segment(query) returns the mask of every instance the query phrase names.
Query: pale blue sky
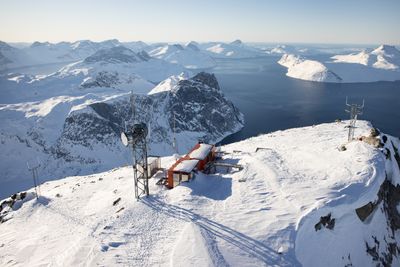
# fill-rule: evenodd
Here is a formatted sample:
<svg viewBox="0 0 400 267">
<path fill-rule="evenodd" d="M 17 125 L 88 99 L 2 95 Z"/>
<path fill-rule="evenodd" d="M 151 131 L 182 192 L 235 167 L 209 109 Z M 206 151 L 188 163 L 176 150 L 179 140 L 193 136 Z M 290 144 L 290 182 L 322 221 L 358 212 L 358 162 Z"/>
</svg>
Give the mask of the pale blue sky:
<svg viewBox="0 0 400 267">
<path fill-rule="evenodd" d="M 101 40 L 116 38 L 122 41 L 141 40 L 148 42 L 165 41 L 183 42 L 192 40 L 201 41 L 231 41 L 238 38 L 248 42 L 281 42 L 374 44 L 383 43 L 400 45 L 400 0 L 280 0 L 273 1 L 263 0 L 203 0 L 199 1 L 183 0 L 147 0 L 143 1 L 113 0 L 0 0 L 0 40 L 12 42 L 27 41 L 72 41 L 82 39 Z"/>
</svg>

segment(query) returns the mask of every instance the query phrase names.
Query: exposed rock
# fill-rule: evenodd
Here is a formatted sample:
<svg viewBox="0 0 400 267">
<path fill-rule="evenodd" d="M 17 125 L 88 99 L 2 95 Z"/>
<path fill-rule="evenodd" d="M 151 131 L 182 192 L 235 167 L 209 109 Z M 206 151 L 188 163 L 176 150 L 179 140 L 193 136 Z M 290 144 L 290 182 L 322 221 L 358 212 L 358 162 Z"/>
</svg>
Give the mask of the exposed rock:
<svg viewBox="0 0 400 267">
<path fill-rule="evenodd" d="M 359 139 L 359 140 L 371 145 L 375 147 L 375 148 L 379 148 L 383 147 L 383 145 L 379 139 L 375 137 L 371 136 L 366 136 L 368 137 L 362 136 Z"/>
<path fill-rule="evenodd" d="M 370 136 L 372 137 L 376 137 L 380 135 L 380 131 L 376 128 L 372 128 L 370 131 Z"/>
<path fill-rule="evenodd" d="M 379 253 L 377 251 L 377 246 L 370 247 L 368 243 L 369 242 L 365 242 L 366 247 L 366 251 L 370 256 L 371 254 L 371 256 L 374 261 L 378 261 L 379 259 Z"/>
<path fill-rule="evenodd" d="M 400 157 L 398 149 L 394 144 L 391 140 L 391 143 L 394 150 L 394 156 L 397 162 L 399 168 L 400 170 Z"/>
<path fill-rule="evenodd" d="M 120 197 L 113 202 L 113 206 L 115 206 L 120 202 L 121 198 Z"/>
<path fill-rule="evenodd" d="M 151 150 L 156 149 L 157 144 L 162 143 L 163 147 L 171 147 L 170 151 L 163 149 L 165 154 L 172 153 L 173 134 L 171 129 L 175 128 L 175 133 L 188 132 L 196 133 L 205 142 L 216 142 L 231 133 L 238 131 L 243 125 L 243 116 L 233 103 L 226 99 L 221 91 L 214 75 L 202 72 L 190 79 L 181 80 L 173 90 L 150 95 L 137 95 L 134 99 L 137 120 L 146 122 L 149 129 L 149 146 Z M 88 164 L 98 162 L 98 155 L 93 155 L 94 158 L 83 158 L 82 153 L 76 153 L 73 147 L 82 146 L 91 149 L 97 144 L 106 145 L 111 149 L 117 150 L 120 145 L 120 133 L 125 129 L 125 122 L 129 122 L 132 118 L 131 104 L 128 97 L 122 97 L 111 102 L 100 102 L 89 105 L 86 109 L 71 113 L 66 120 L 61 137 L 52 149 L 57 158 L 63 158 L 67 161 Z M 189 148 L 181 146 L 182 150 Z M 186 145 L 192 147 L 192 143 Z"/>
<path fill-rule="evenodd" d="M 315 227 L 315 231 L 321 230 L 322 226 L 326 227 L 328 229 L 333 230 L 335 225 L 335 219 L 333 218 L 331 218 L 331 213 L 328 214 L 328 215 L 320 217 L 320 221 L 313 227 Z"/>
<path fill-rule="evenodd" d="M 365 220 L 374 210 L 377 204 L 375 204 L 371 202 L 370 202 L 365 205 L 361 207 L 356 209 L 356 213 L 359 218 L 361 221 L 365 221 Z"/>
</svg>

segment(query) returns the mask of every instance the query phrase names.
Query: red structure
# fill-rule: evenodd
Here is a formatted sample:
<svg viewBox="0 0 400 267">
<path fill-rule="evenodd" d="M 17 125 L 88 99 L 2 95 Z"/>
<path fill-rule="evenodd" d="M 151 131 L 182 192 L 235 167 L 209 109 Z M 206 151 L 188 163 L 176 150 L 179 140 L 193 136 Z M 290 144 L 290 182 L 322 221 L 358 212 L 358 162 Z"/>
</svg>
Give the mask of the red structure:
<svg viewBox="0 0 400 267">
<path fill-rule="evenodd" d="M 190 152 L 176 162 L 168 169 L 167 184 L 166 184 L 168 188 L 172 188 L 183 182 L 190 180 L 193 176 L 192 172 L 195 170 L 203 171 L 208 163 L 215 159 L 215 149 L 214 145 L 207 144 L 201 143 L 197 143 Z"/>
</svg>

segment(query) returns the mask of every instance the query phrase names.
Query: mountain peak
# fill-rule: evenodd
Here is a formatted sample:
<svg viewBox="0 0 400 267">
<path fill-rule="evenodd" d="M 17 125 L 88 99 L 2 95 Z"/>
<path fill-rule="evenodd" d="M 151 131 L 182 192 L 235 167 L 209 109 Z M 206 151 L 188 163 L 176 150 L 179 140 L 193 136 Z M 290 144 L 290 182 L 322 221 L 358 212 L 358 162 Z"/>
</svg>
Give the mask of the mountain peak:
<svg viewBox="0 0 400 267">
<path fill-rule="evenodd" d="M 132 63 L 137 62 L 144 61 L 144 58 L 141 57 L 131 50 L 123 46 L 117 46 L 109 48 L 105 49 L 102 49 L 98 51 L 84 60 L 84 63 L 89 63 L 89 64 L 98 62 L 117 63 Z"/>
<path fill-rule="evenodd" d="M 197 81 L 209 86 L 209 87 L 217 89 L 220 89 L 218 82 L 214 74 L 204 72 L 200 72 L 192 78 L 191 79 L 191 80 Z"/>
<path fill-rule="evenodd" d="M 239 39 L 236 40 L 230 43 L 231 45 L 235 45 L 239 46 L 243 44 L 241 40 Z"/>
<path fill-rule="evenodd" d="M 0 50 L 10 50 L 14 48 L 7 43 L 2 41 L 0 41 L 0 42 Z"/>
<path fill-rule="evenodd" d="M 186 47 L 187 48 L 188 48 L 195 51 L 200 51 L 200 49 L 198 47 L 198 43 L 193 41 L 190 42 L 185 45 Z"/>
<path fill-rule="evenodd" d="M 380 55 L 384 55 L 392 57 L 395 56 L 400 56 L 400 52 L 395 46 L 383 44 L 371 52 L 371 54 Z"/>
<path fill-rule="evenodd" d="M 49 46 L 52 44 L 48 42 L 44 42 L 34 41 L 36 42 L 32 43 L 30 47 L 33 48 L 38 47 Z"/>
</svg>

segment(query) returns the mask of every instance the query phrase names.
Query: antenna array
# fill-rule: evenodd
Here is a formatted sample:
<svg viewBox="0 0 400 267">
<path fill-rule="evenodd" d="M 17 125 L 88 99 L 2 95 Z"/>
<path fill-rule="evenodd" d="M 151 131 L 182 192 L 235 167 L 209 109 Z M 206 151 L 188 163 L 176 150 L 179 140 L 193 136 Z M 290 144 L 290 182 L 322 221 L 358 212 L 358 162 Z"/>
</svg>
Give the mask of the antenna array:
<svg viewBox="0 0 400 267">
<path fill-rule="evenodd" d="M 148 178 L 149 179 L 148 171 L 147 152 L 147 145 L 146 138 L 148 134 L 148 129 L 146 124 L 142 122 L 139 123 L 137 122 L 135 105 L 135 96 L 131 92 L 130 103 L 131 101 L 132 114 L 133 126 L 127 126 L 125 123 L 125 132 L 121 132 L 121 137 L 122 143 L 126 146 L 130 146 L 132 150 L 133 168 L 134 175 L 135 197 L 138 201 L 143 195 L 149 196 Z"/>
<path fill-rule="evenodd" d="M 348 141 L 352 141 L 354 138 L 354 132 L 356 127 L 355 127 L 358 116 L 363 114 L 363 110 L 365 102 L 363 99 L 363 105 L 354 104 L 350 104 L 348 103 L 348 99 L 346 96 L 346 106 L 347 106 L 345 110 L 346 112 L 350 113 L 350 123 L 348 127 L 349 128 L 348 137 Z"/>
<path fill-rule="evenodd" d="M 32 172 L 33 181 L 35 189 L 36 197 L 38 200 L 40 193 L 41 195 L 40 189 L 40 185 L 38 175 L 38 170 L 41 166 L 41 165 L 38 159 L 37 162 L 38 163 L 30 164 L 27 161 L 27 166 L 28 170 Z"/>
</svg>

